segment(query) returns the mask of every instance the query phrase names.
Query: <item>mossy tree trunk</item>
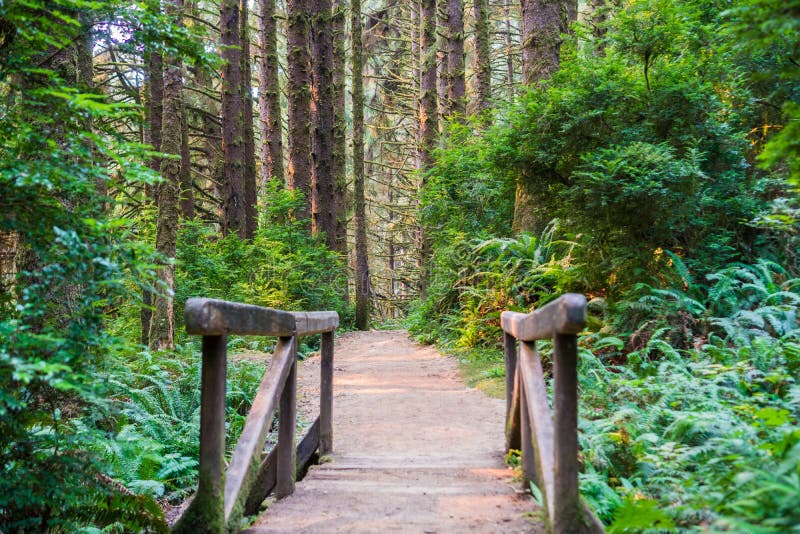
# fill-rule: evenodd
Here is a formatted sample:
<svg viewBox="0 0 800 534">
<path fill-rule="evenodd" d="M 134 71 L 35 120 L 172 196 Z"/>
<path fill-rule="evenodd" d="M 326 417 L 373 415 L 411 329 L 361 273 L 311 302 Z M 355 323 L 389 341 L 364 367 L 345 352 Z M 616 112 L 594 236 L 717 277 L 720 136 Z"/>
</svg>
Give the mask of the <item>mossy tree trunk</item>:
<svg viewBox="0 0 800 534">
<path fill-rule="evenodd" d="M 274 178 L 280 180 L 282 184 L 285 179 L 284 172 L 280 93 L 280 88 L 278 75 L 279 67 L 277 48 L 277 29 L 275 7 L 275 0 L 259 0 L 258 32 L 261 51 L 259 62 L 259 89 L 258 93 L 261 139 L 262 144 L 260 153 L 261 167 L 261 188 L 265 187 L 269 180 Z"/>
<path fill-rule="evenodd" d="M 158 152 L 161 148 L 163 104 L 163 61 L 160 52 L 151 51 L 147 56 L 146 74 L 147 78 L 147 117 L 144 142 L 149 144 Z M 140 312 L 141 334 L 141 345 L 149 345 L 150 326 L 152 317 L 152 304 L 153 296 L 150 290 L 144 288 L 142 296 L 142 307 Z M 157 202 L 156 187 L 149 185 L 145 185 L 145 194 L 147 201 Z M 160 172 L 161 159 L 154 156 L 148 163 L 149 167 L 157 172 Z"/>
<path fill-rule="evenodd" d="M 334 126 L 333 135 L 333 171 L 336 202 L 336 217 L 335 250 L 346 259 L 347 253 L 347 218 L 349 201 L 348 194 L 348 180 L 346 170 L 346 133 L 347 129 L 345 107 L 345 69 L 346 57 L 345 46 L 346 42 L 345 17 L 348 6 L 345 0 L 335 0 L 333 9 L 332 22 L 332 28 L 334 48 L 333 55 Z"/>
<path fill-rule="evenodd" d="M 245 148 L 245 128 L 243 91 L 241 23 L 240 19 L 241 13 L 239 0 L 222 0 L 220 7 L 221 56 L 225 64 L 223 70 L 222 101 L 222 110 L 223 192 L 223 206 L 222 229 L 224 235 L 235 233 L 242 237 L 246 236 L 246 202 L 244 178 Z"/>
<path fill-rule="evenodd" d="M 242 80 L 244 155 L 243 168 L 245 225 L 244 234 L 246 238 L 251 239 L 255 236 L 257 228 L 257 194 L 253 108 L 250 39 L 249 26 L 249 11 L 248 0 L 242 0 L 240 8 L 240 39 L 242 50 L 241 58 L 242 64 Z"/>
<path fill-rule="evenodd" d="M 471 113 L 480 113 L 489 109 L 491 94 L 491 37 L 489 27 L 489 15 L 488 0 L 473 0 L 474 48 L 475 52 L 472 57 L 472 68 L 474 75 L 473 97 L 471 101 Z"/>
<path fill-rule="evenodd" d="M 309 106 L 311 101 L 310 86 L 311 88 L 310 57 L 308 48 L 309 38 L 309 20 L 310 0 L 287 0 L 287 56 L 288 78 L 287 94 L 288 98 L 288 130 L 289 162 L 287 185 L 289 189 L 301 191 L 305 197 L 305 204 L 293 215 L 299 220 L 309 220 L 311 213 L 311 140 L 310 125 L 311 119 Z"/>
<path fill-rule="evenodd" d="M 437 51 L 436 36 L 436 21 L 437 13 L 435 0 L 420 0 L 420 91 L 418 111 L 420 145 L 419 150 L 419 160 L 423 174 L 433 163 L 433 151 L 436 147 L 438 127 L 437 102 L 437 76 L 436 55 Z M 420 280 L 419 284 L 420 292 L 424 295 L 427 284 L 427 266 L 431 253 L 431 245 L 421 225 L 418 234 Z"/>
<path fill-rule="evenodd" d="M 152 350 L 170 349 L 174 347 L 174 309 L 172 293 L 174 289 L 174 266 L 171 262 L 175 256 L 176 252 L 179 217 L 179 195 L 182 166 L 181 154 L 183 121 L 182 74 L 183 66 L 179 55 L 168 54 L 163 57 L 163 95 L 161 152 L 172 156 L 161 159 L 160 170 L 163 180 L 158 187 L 158 214 L 156 230 L 156 250 L 167 262 L 159 267 L 158 278 L 160 283 L 159 292 L 153 299 L 154 306 L 149 335 L 149 345 Z M 172 0 L 166 4 L 166 14 L 179 20 L 183 6 L 183 0 Z"/>
<path fill-rule="evenodd" d="M 313 0 L 311 4 L 311 53 L 313 75 L 312 106 L 315 111 L 315 119 L 313 128 L 312 177 L 312 233 L 325 233 L 326 245 L 331 250 L 336 250 L 336 200 L 334 178 L 334 115 L 335 93 L 333 79 L 333 61 L 334 57 L 332 15 L 332 0 Z"/>
<path fill-rule="evenodd" d="M 463 0 L 447 0 L 447 24 L 446 28 L 447 54 L 447 103 L 446 116 L 464 115 L 466 110 L 466 102 L 464 44 Z"/>
<path fill-rule="evenodd" d="M 361 8 L 361 0 L 351 0 L 352 82 L 353 146 L 355 247 L 356 259 L 356 278 L 355 282 L 356 302 L 356 312 L 355 321 L 357 329 L 364 330 L 368 329 L 370 310 L 370 287 L 367 245 L 364 180 L 364 123 L 363 58 Z"/>
<path fill-rule="evenodd" d="M 561 35 L 569 32 L 569 25 L 577 18 L 577 0 L 523 0 L 522 5 L 522 59 L 523 81 L 526 85 L 539 85 L 547 80 L 558 70 L 562 39 Z M 547 223 L 546 215 L 539 213 L 535 191 L 537 183 L 546 181 L 554 174 L 545 170 L 520 177 L 517 182 L 514 216 L 512 227 L 516 232 L 524 231 L 537 233 L 542 231 Z"/>
</svg>

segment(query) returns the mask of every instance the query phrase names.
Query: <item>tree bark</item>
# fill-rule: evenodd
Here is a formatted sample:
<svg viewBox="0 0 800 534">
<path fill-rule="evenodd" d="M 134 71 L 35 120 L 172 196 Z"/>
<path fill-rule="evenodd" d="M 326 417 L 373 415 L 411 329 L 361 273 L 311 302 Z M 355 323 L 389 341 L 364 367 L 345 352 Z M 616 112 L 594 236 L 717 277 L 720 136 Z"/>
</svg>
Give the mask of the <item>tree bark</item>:
<svg viewBox="0 0 800 534">
<path fill-rule="evenodd" d="M 345 66 L 346 60 L 345 45 L 346 41 L 345 26 L 345 16 L 348 5 L 345 0 L 335 0 L 332 20 L 334 40 L 334 67 L 333 74 L 334 96 L 334 141 L 333 170 L 336 200 L 336 215 L 335 250 L 346 259 L 347 253 L 347 219 L 348 195 L 348 181 L 346 171 L 346 128 L 347 130 L 345 107 Z"/>
<path fill-rule="evenodd" d="M 512 16 L 511 11 L 511 0 L 505 0 L 503 8 L 505 28 L 504 37 L 506 53 L 506 80 L 507 84 L 508 100 L 512 101 L 515 93 L 514 88 L 514 64 L 512 52 L 512 41 L 511 20 Z"/>
<path fill-rule="evenodd" d="M 477 114 L 489 109 L 491 94 L 491 40 L 489 28 L 489 17 L 488 0 L 473 0 L 473 8 L 475 39 L 475 51 L 472 65 L 475 78 L 474 95 L 471 104 L 471 112 Z"/>
<path fill-rule="evenodd" d="M 147 115 L 146 142 L 152 146 L 155 151 L 161 151 L 164 83 L 163 76 L 163 62 L 161 54 L 157 52 L 150 52 L 147 57 L 147 84 L 149 96 L 147 104 Z M 152 293 L 144 288 L 142 295 L 142 307 L 140 311 L 141 335 L 140 341 L 142 345 L 149 345 L 149 338 L 152 315 Z M 145 184 L 145 197 L 157 203 L 157 191 L 155 186 Z M 160 172 L 161 158 L 153 157 L 147 164 L 153 171 Z"/>
<path fill-rule="evenodd" d="M 161 152 L 174 156 L 162 159 L 160 169 L 163 180 L 158 186 L 158 211 L 156 243 L 156 251 L 169 261 L 175 257 L 177 244 L 179 196 L 181 172 L 181 156 L 183 112 L 182 89 L 182 62 L 179 56 L 170 54 L 164 57 L 162 135 Z M 158 271 L 161 292 L 154 296 L 154 308 L 150 326 L 149 345 L 152 350 L 161 350 L 174 348 L 174 310 L 172 293 L 174 289 L 174 265 L 168 263 L 161 266 Z M 167 15 L 179 19 L 184 0 L 172 0 L 166 4 Z"/>
<path fill-rule="evenodd" d="M 421 56 L 420 81 L 419 121 L 420 139 L 420 161 L 423 172 L 427 171 L 433 163 L 433 151 L 435 147 L 437 136 L 437 114 L 436 97 L 437 93 L 436 58 L 436 5 L 435 0 L 420 0 L 420 52 Z M 423 296 L 426 292 L 428 273 L 427 264 L 431 254 L 431 245 L 421 225 L 417 232 L 417 238 L 419 250 L 418 263 L 420 270 L 420 292 Z M 425 185 L 424 176 L 421 185 Z"/>
<path fill-rule="evenodd" d="M 242 61 L 242 50 L 239 0 L 222 0 L 220 7 L 221 56 L 225 64 L 223 71 L 222 104 L 223 198 L 223 208 L 222 229 L 224 236 L 234 233 L 244 238 L 246 234 L 246 200 L 244 178 L 245 145 L 244 138 L 245 121 L 244 116 Z"/>
<path fill-rule="evenodd" d="M 528 85 L 536 83 L 549 78 L 559 67 L 559 61 L 561 42 L 561 35 L 569 32 L 569 24 L 574 21 L 577 15 L 577 0 L 522 0 L 522 50 L 523 82 Z"/>
<path fill-rule="evenodd" d="M 194 197 L 193 182 L 191 172 L 191 164 L 188 125 L 188 119 L 185 107 L 182 103 L 181 108 L 181 151 L 180 199 L 179 204 L 181 217 L 185 219 L 190 219 L 194 218 Z"/>
<path fill-rule="evenodd" d="M 242 64 L 242 89 L 243 107 L 244 163 L 243 174 L 245 207 L 245 221 L 244 236 L 248 239 L 253 239 L 257 230 L 257 198 L 255 148 L 251 66 L 250 45 L 249 22 L 249 0 L 241 0 L 240 9 L 240 39 L 242 50 L 241 58 Z"/>
<path fill-rule="evenodd" d="M 352 86 L 353 142 L 354 201 L 356 272 L 355 290 L 356 294 L 356 310 L 355 323 L 358 330 L 368 329 L 370 310 L 370 287 L 367 246 L 364 179 L 364 117 L 363 113 L 364 103 L 363 80 L 363 57 L 361 11 L 361 0 L 351 0 Z"/>
<path fill-rule="evenodd" d="M 436 77 L 438 115 L 437 120 L 437 127 L 440 132 L 443 130 L 445 119 L 449 114 L 450 105 L 448 98 L 448 87 L 449 65 L 448 44 L 446 32 L 448 21 L 448 16 L 447 9 L 449 0 L 436 0 L 436 17 L 434 20 L 434 33 L 436 37 L 436 45 L 437 49 L 436 54 L 437 78 Z M 423 17 L 425 13 L 420 13 Z"/>
<path fill-rule="evenodd" d="M 279 65 L 277 49 L 277 28 L 275 16 L 275 0 L 259 0 L 259 38 L 261 49 L 259 64 L 259 101 L 261 136 L 261 189 L 273 178 L 284 181 L 284 170 L 279 79 L 278 75 Z"/>
<path fill-rule="evenodd" d="M 438 128 L 437 112 L 436 27 L 436 0 L 420 0 L 420 65 L 419 129 L 420 133 L 420 162 L 423 169 L 427 169 L 433 162 L 432 152 L 435 147 Z"/>
<path fill-rule="evenodd" d="M 333 167 L 334 139 L 334 104 L 335 94 L 333 80 L 333 49 L 332 4 L 331 0 L 314 0 L 311 4 L 311 24 L 312 34 L 311 38 L 313 81 L 312 91 L 313 107 L 316 113 L 313 130 L 312 211 L 312 234 L 325 233 L 327 247 L 331 250 L 336 250 L 336 200 Z"/>
<path fill-rule="evenodd" d="M 459 115 L 463 116 L 466 110 L 465 93 L 464 29 L 463 14 L 463 0 L 447 0 L 447 105 L 447 116 Z"/>
<path fill-rule="evenodd" d="M 550 78 L 559 69 L 559 58 L 562 39 L 561 35 L 569 32 L 569 24 L 577 17 L 577 0 L 522 0 L 522 54 L 523 80 L 526 85 L 540 84 Z M 548 221 L 537 213 L 537 201 L 533 186 L 537 181 L 548 180 L 547 171 L 531 175 L 521 176 L 517 181 L 514 216 L 512 228 L 515 232 L 527 231 L 536 233 L 542 231 Z"/>
<path fill-rule="evenodd" d="M 288 82 L 287 92 L 288 98 L 288 128 L 289 162 L 287 188 L 301 191 L 304 196 L 304 205 L 294 213 L 297 220 L 309 220 L 311 212 L 311 171 L 310 96 L 310 57 L 308 48 L 309 28 L 308 14 L 310 7 L 310 0 L 287 0 L 287 48 Z"/>
</svg>

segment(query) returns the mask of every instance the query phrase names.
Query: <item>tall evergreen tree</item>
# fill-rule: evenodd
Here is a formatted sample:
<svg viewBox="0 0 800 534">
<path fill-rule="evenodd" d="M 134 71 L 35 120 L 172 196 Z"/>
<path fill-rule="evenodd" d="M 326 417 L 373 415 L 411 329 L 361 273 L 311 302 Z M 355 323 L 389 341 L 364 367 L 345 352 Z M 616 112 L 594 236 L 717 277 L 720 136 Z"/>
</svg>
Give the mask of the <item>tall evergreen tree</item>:
<svg viewBox="0 0 800 534">
<path fill-rule="evenodd" d="M 241 0 L 240 9 L 240 30 L 239 35 L 242 51 L 241 57 L 242 67 L 242 87 L 241 91 L 243 102 L 243 146 L 244 150 L 243 173 L 245 221 L 244 224 L 244 234 L 246 238 L 253 239 L 257 229 L 257 196 L 255 150 L 252 85 L 249 20 L 249 0 Z"/>
<path fill-rule="evenodd" d="M 309 24 L 310 0 L 287 0 L 287 48 L 288 84 L 287 88 L 288 104 L 288 126 L 289 164 L 287 180 L 287 188 L 301 191 L 305 198 L 304 206 L 294 214 L 297 219 L 306 220 L 310 218 L 311 212 L 311 158 L 310 106 L 311 98 L 310 92 L 311 82 L 309 46 Z"/>
<path fill-rule="evenodd" d="M 474 38 L 474 53 L 472 57 L 472 68 L 474 75 L 474 85 L 470 112 L 479 113 L 489 108 L 489 103 L 491 95 L 491 42 L 488 0 L 473 0 Z"/>
<path fill-rule="evenodd" d="M 354 201 L 356 272 L 355 278 L 356 310 L 355 323 L 358 330 L 368 329 L 370 310 L 370 287 L 366 223 L 364 180 L 364 101 L 363 78 L 363 56 L 361 10 L 361 0 L 351 0 L 351 40 L 353 139 Z"/>
<path fill-rule="evenodd" d="M 164 56 L 161 152 L 174 156 L 161 159 L 160 170 L 163 180 L 158 187 L 158 211 L 156 245 L 156 250 L 164 258 L 171 261 L 176 255 L 179 218 L 179 197 L 182 161 L 181 154 L 183 121 L 182 76 L 183 65 L 180 56 L 175 53 L 169 53 Z M 161 284 L 160 291 L 153 299 L 154 308 L 150 324 L 149 345 L 153 351 L 174 348 L 174 305 L 173 301 L 174 279 L 174 264 L 167 262 L 158 269 L 158 276 Z M 166 4 L 166 15 L 179 20 L 183 6 L 183 0 L 172 0 Z"/>
<path fill-rule="evenodd" d="M 325 233 L 327 247 L 332 250 L 336 250 L 336 199 L 334 177 L 334 116 L 335 90 L 333 76 L 334 72 L 334 48 L 333 43 L 332 0 L 316 0 L 311 3 L 311 41 L 313 80 L 312 98 L 315 117 L 313 132 L 312 213 L 312 233 Z"/>
<path fill-rule="evenodd" d="M 282 182 L 285 180 L 284 172 L 282 131 L 279 78 L 278 77 L 279 65 L 277 47 L 277 29 L 275 7 L 275 0 L 259 0 L 258 34 L 261 51 L 259 59 L 259 88 L 258 95 L 259 101 L 261 144 L 260 156 L 261 164 L 261 187 L 263 188 L 270 179 L 275 178 Z"/>
<path fill-rule="evenodd" d="M 568 33 L 570 24 L 577 18 L 577 0 L 523 0 L 522 5 L 522 59 L 523 81 L 526 85 L 538 84 L 548 79 L 559 67 L 562 34 Z M 519 177 L 516 192 L 513 227 L 515 231 L 540 232 L 548 221 L 540 220 L 535 216 L 537 203 L 532 186 L 533 181 L 547 178 L 533 175 Z"/>
<path fill-rule="evenodd" d="M 446 116 L 464 115 L 466 110 L 466 100 L 464 45 L 464 11 L 463 0 L 447 0 L 447 24 L 446 29 L 447 51 L 447 101 Z"/>
<path fill-rule="evenodd" d="M 243 49 L 241 35 L 240 0 L 222 0 L 220 7 L 221 56 L 224 61 L 221 116 L 222 122 L 223 180 L 223 207 L 222 230 L 225 235 L 234 233 L 242 237 L 246 236 L 246 199 L 244 178 L 245 156 L 245 127 L 243 91 Z"/>
</svg>

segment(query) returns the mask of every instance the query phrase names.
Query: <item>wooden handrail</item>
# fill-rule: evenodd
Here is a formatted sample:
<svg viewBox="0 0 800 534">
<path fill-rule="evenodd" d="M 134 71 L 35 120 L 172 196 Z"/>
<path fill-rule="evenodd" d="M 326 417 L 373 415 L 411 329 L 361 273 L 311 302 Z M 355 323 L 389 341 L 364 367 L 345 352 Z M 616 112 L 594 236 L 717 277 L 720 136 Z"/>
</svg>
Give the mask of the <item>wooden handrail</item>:
<svg viewBox="0 0 800 534">
<path fill-rule="evenodd" d="M 602 524 L 580 498 L 578 481 L 577 392 L 577 334 L 585 327 L 586 298 L 578 294 L 566 294 L 551 303 L 528 314 L 506 311 L 501 314 L 506 362 L 506 449 L 519 449 L 522 453 L 523 487 L 532 481 L 540 488 L 545 501 L 545 508 L 555 534 L 571 534 L 604 532 Z M 535 346 L 535 340 L 553 339 L 553 357 L 554 397 L 552 414 L 548 403 L 546 384 L 540 359 Z"/>
<path fill-rule="evenodd" d="M 203 335 L 202 366 L 199 477 L 198 489 L 191 502 L 173 528 L 173 532 L 218 533 L 237 530 L 242 517 L 256 512 L 259 505 L 273 490 L 279 499 L 293 493 L 297 473 L 309 462 L 316 449 L 321 456 L 332 451 L 332 395 L 334 330 L 338 327 L 339 319 L 337 312 L 291 312 L 219 300 L 198 298 L 188 300 L 185 307 L 186 333 Z M 224 465 L 227 349 L 227 334 L 270 336 L 279 337 L 270 366 L 267 370 L 254 400 L 227 470 Z M 320 415 L 295 447 L 296 401 L 296 363 L 298 336 L 321 333 L 321 362 Z M 278 443 L 269 455 L 263 455 L 263 448 L 277 408 L 278 410 Z"/>
</svg>

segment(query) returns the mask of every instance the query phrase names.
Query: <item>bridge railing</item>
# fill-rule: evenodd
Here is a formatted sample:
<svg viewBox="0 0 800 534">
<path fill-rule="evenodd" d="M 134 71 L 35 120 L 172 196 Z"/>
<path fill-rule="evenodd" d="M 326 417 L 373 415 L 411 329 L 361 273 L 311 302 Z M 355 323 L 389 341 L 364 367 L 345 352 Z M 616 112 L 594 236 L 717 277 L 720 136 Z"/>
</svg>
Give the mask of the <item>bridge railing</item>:
<svg viewBox="0 0 800 534">
<path fill-rule="evenodd" d="M 577 335 L 586 325 L 586 298 L 579 294 L 566 294 L 551 303 L 528 314 L 506 311 L 501 314 L 501 322 L 504 333 L 504 344 L 506 375 L 506 450 L 517 449 L 522 452 L 523 484 L 526 489 L 529 482 L 534 482 L 542 493 L 547 514 L 555 534 L 591 533 L 604 531 L 602 524 L 580 498 L 578 480 L 578 461 Z M 535 342 L 548 339 L 553 340 L 553 413 L 548 403 L 545 378 Z"/>
<path fill-rule="evenodd" d="M 237 531 L 241 517 L 256 513 L 260 504 L 272 491 L 279 498 L 293 493 L 297 474 L 309 461 L 318 448 L 320 456 L 332 451 L 333 332 L 338 327 L 339 319 L 337 312 L 290 312 L 212 299 L 188 299 L 185 309 L 186 333 L 202 335 L 202 376 L 199 466 L 199 482 L 196 494 L 173 528 L 174 532 L 214 532 Z M 254 399 L 239 440 L 233 452 L 229 465 L 225 467 L 225 437 L 227 338 L 229 334 L 263 336 L 275 336 L 279 338 L 270 363 Z M 298 337 L 321 333 L 321 355 L 320 414 L 295 449 L 296 407 L 296 361 Z M 277 408 L 278 414 L 278 443 L 267 456 L 262 453 Z"/>
</svg>

